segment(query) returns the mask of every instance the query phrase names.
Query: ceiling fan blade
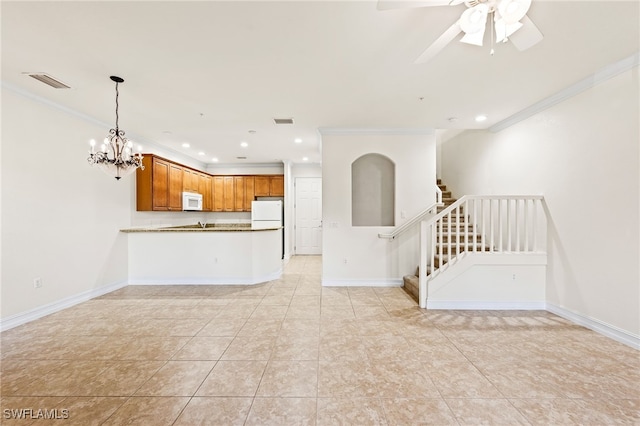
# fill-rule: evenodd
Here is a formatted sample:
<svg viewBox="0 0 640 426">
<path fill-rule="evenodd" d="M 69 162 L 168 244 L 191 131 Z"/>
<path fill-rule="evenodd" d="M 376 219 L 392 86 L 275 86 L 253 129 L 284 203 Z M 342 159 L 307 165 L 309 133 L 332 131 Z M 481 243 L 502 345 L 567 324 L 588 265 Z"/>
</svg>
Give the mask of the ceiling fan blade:
<svg viewBox="0 0 640 426">
<path fill-rule="evenodd" d="M 538 43 L 544 38 L 543 35 L 527 15 L 521 21 L 523 26 L 509 37 L 509 39 L 518 50 L 523 51 L 533 46 Z"/>
<path fill-rule="evenodd" d="M 450 27 L 423 52 L 413 63 L 425 63 L 432 59 L 436 55 L 445 47 L 459 35 L 462 30 L 458 22 L 456 22 Z"/>
<path fill-rule="evenodd" d="M 388 10 L 392 9 L 413 8 L 423 7 L 444 6 L 455 5 L 460 4 L 464 1 L 460 0 L 390 0 L 378 0 L 377 5 L 377 10 Z"/>
</svg>

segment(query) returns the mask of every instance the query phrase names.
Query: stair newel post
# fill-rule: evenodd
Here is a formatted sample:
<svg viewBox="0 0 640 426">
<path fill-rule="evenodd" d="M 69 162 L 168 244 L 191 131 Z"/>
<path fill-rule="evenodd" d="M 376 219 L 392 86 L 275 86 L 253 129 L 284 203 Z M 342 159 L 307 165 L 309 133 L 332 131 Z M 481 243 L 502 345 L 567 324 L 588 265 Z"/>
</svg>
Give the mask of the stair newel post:
<svg viewBox="0 0 640 426">
<path fill-rule="evenodd" d="M 427 289 L 426 279 L 427 261 L 427 234 L 428 228 L 425 221 L 420 221 L 420 255 L 418 283 L 419 285 L 419 302 L 420 308 L 426 309 Z M 433 272 L 433 259 L 432 261 L 432 274 Z M 433 231 L 432 234 L 436 234 Z"/>
</svg>

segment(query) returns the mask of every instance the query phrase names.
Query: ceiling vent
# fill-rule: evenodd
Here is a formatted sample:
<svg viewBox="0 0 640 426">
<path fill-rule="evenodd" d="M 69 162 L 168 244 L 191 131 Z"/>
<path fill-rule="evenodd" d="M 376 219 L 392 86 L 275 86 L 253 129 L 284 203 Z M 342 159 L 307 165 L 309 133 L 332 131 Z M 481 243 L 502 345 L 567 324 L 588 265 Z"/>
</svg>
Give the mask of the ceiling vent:
<svg viewBox="0 0 640 426">
<path fill-rule="evenodd" d="M 248 158 L 245 156 L 237 156 L 236 159 L 241 160 L 245 160 Z"/>
<path fill-rule="evenodd" d="M 35 79 L 54 88 L 59 89 L 67 89 L 71 87 L 54 78 L 44 73 L 25 73 Z"/>
<path fill-rule="evenodd" d="M 275 125 L 276 124 L 294 124 L 293 118 L 274 118 Z"/>
</svg>

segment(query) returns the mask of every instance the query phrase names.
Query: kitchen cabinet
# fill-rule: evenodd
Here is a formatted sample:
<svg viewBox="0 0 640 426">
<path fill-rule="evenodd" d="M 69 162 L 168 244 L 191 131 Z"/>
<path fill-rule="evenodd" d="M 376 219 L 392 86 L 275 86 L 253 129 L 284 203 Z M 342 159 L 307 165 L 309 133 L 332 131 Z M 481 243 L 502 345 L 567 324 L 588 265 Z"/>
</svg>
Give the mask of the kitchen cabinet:
<svg viewBox="0 0 640 426">
<path fill-rule="evenodd" d="M 213 176 L 213 211 L 219 212 L 224 211 L 224 176 Z"/>
<path fill-rule="evenodd" d="M 214 204 L 213 195 L 213 177 L 205 174 L 199 174 L 199 188 L 198 192 L 203 195 L 203 211 L 213 211 L 213 202 Z"/>
<path fill-rule="evenodd" d="M 152 154 L 144 154 L 143 159 L 144 170 L 137 169 L 136 174 L 136 205 L 138 211 L 182 211 L 182 192 L 200 193 L 203 197 L 203 211 L 228 212 L 251 212 L 251 202 L 258 197 L 284 197 L 284 175 L 211 175 Z"/>
<path fill-rule="evenodd" d="M 235 201 L 234 180 L 234 176 L 223 176 L 223 211 L 231 212 L 235 210 Z"/>
<path fill-rule="evenodd" d="M 254 177 L 255 179 L 255 197 L 274 196 L 284 196 L 284 175 L 258 175 Z"/>
<path fill-rule="evenodd" d="M 255 176 L 245 176 L 245 188 L 244 207 L 244 211 L 251 211 L 252 202 L 255 198 Z"/>
<path fill-rule="evenodd" d="M 270 196 L 284 196 L 284 176 L 282 175 L 277 175 L 273 176 L 270 176 Z"/>
<path fill-rule="evenodd" d="M 145 155 L 143 159 L 143 164 L 146 170 L 137 169 L 136 174 L 136 207 L 138 211 L 180 211 L 182 208 L 183 168 L 179 165 L 171 162 L 162 158 L 150 155 Z"/>
</svg>

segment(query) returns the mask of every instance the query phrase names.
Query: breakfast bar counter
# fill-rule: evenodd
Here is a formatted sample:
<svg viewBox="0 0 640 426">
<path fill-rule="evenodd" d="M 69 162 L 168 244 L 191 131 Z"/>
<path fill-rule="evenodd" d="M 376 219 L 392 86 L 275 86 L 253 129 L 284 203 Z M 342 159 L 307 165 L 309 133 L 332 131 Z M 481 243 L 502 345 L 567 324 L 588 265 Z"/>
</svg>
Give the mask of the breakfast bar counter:
<svg viewBox="0 0 640 426">
<path fill-rule="evenodd" d="M 128 283 L 132 285 L 153 284 L 208 284 L 213 285 L 236 284 L 256 284 L 279 278 L 282 272 L 282 228 L 253 229 L 247 224 L 199 224 L 193 225 L 121 229 L 127 234 L 128 256 Z"/>
</svg>

